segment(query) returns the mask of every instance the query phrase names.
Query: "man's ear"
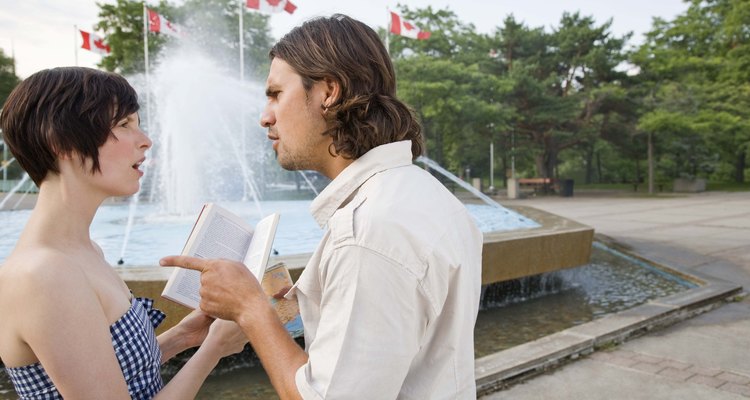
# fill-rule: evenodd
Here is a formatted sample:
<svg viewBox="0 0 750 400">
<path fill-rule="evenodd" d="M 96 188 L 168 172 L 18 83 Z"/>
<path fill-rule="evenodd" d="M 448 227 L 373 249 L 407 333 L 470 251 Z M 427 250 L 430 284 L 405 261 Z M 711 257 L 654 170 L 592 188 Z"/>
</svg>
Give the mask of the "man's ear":
<svg viewBox="0 0 750 400">
<path fill-rule="evenodd" d="M 329 77 L 323 79 L 325 86 L 325 97 L 323 103 L 323 107 L 327 109 L 328 108 L 336 104 L 340 100 L 341 96 L 341 86 L 339 82 Z"/>
</svg>

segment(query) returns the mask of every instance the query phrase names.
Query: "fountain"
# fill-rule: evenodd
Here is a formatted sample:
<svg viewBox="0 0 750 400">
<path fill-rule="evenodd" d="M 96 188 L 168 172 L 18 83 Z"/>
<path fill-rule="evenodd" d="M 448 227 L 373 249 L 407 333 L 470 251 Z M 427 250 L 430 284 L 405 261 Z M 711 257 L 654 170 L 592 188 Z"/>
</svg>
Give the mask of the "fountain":
<svg viewBox="0 0 750 400">
<path fill-rule="evenodd" d="M 99 243 L 110 263 L 123 265 L 117 270 L 137 286 L 139 282 L 148 282 L 155 288 L 162 284 L 167 270 L 153 267 L 163 255 L 179 253 L 200 207 L 205 202 L 212 201 L 221 203 L 252 222 L 259 220 L 268 210 L 282 214 L 275 246 L 278 261 L 285 261 L 296 278 L 322 234 L 307 211 L 310 199 L 318 192 L 306 173 L 283 171 L 272 156 L 271 147 L 256 119 L 265 101 L 263 85 L 252 82 L 239 82 L 234 73 L 206 56 L 194 45 L 182 40 L 180 45 L 166 49 L 150 80 L 151 107 L 143 106 L 141 115 L 154 143 L 140 193 L 131 197 L 128 208 L 124 204 L 104 205 L 92 223 L 92 238 Z M 508 210 L 427 158 L 421 156 L 417 161 L 475 196 L 477 200 L 468 200 L 466 205 L 485 234 L 483 258 L 483 284 L 585 264 L 589 258 L 593 231 L 588 227 L 528 208 Z M 0 263 L 7 256 L 27 217 L 28 212 L 4 213 L 0 222 L 4 241 L 0 245 Z M 280 199 L 278 192 L 284 188 L 295 200 L 260 201 L 268 194 Z M 170 304 L 158 304 L 173 311 L 167 327 L 185 312 Z M 142 76 L 131 79 L 145 100 Z M 300 174 L 307 185 L 291 191 Z M 156 289 L 152 297 L 159 297 Z"/>
<path fill-rule="evenodd" d="M 300 172 L 307 186 L 286 191 L 290 196 L 304 200 L 262 200 L 272 190 L 293 187 L 292 181 L 300 178 L 295 173 L 281 170 L 275 161 L 264 131 L 255 120 L 264 102 L 263 86 L 252 83 L 240 84 L 195 49 L 184 47 L 170 50 L 154 74 L 153 92 L 155 117 L 150 124 L 155 132 L 149 176 L 142 187 L 155 189 L 155 193 L 142 193 L 141 198 L 154 197 L 157 202 L 140 204 L 130 235 L 129 251 L 122 255 L 126 265 L 117 269 L 132 286 L 148 286 L 157 297 L 169 271 L 152 267 L 162 255 L 179 253 L 201 204 L 207 201 L 218 201 L 254 224 L 268 211 L 280 212 L 281 218 L 274 247 L 277 254 L 270 263 L 284 261 L 296 280 L 323 233 L 306 210 L 316 190 L 306 173 Z M 483 254 L 483 284 L 491 283 L 586 264 L 590 255 L 593 230 L 580 224 L 528 208 L 521 208 L 517 211 L 506 209 L 424 156 L 416 161 L 475 196 L 465 204 L 486 236 Z M 171 315 L 164 325 L 169 326 L 185 314 L 185 309 L 161 300 L 158 305 Z M 100 217 L 109 221 L 108 225 L 116 225 L 125 218 L 125 210 L 111 211 L 117 215 L 106 217 L 108 210 L 102 210 Z M 97 239 L 107 255 L 108 242 L 115 239 L 109 230 Z M 201 110 L 189 114 L 184 110 Z"/>
<path fill-rule="evenodd" d="M 154 146 L 148 155 L 150 160 L 140 193 L 130 198 L 128 204 L 123 200 L 102 206 L 92 225 L 92 237 L 103 249 L 107 260 L 113 264 L 122 261 L 117 270 L 135 293 L 157 299 L 156 306 L 164 310 L 169 316 L 159 329 L 165 330 L 181 319 L 189 310 L 160 298 L 161 291 L 170 272 L 168 268 L 154 267 L 162 255 L 179 253 L 202 203 L 215 200 L 253 223 L 270 211 L 282 214 L 274 247 L 278 254 L 269 263 L 284 261 L 290 269 L 294 279 L 299 276 L 322 233 L 307 211 L 310 200 L 317 192 L 317 187 L 304 172 L 296 173 L 281 170 L 273 158 L 270 146 L 256 120 L 264 100 L 263 87 L 255 83 L 241 82 L 228 77 L 235 75 L 201 54 L 198 50 L 187 45 L 166 50 L 165 56 L 151 78 L 153 110 L 143 109 L 145 125 L 150 128 Z M 508 210 L 428 159 L 423 157 L 417 161 L 477 197 L 464 202 L 484 233 L 482 281 L 487 284 L 585 264 L 590 258 L 593 230 L 578 223 L 526 207 Z M 30 212 L 0 212 L 0 264 L 8 254 Z M 264 197 L 283 198 L 277 194 L 283 190 L 296 200 L 263 200 Z M 307 185 L 295 189 L 294 181 L 300 176 Z"/>
<path fill-rule="evenodd" d="M 92 238 L 101 245 L 110 264 L 122 260 L 122 266 L 115 268 L 137 294 L 157 299 L 156 305 L 170 316 L 159 329 L 166 329 L 185 315 L 188 310 L 159 298 L 170 270 L 155 267 L 160 256 L 179 252 L 203 201 L 217 201 L 254 223 L 268 211 L 279 212 L 282 216 L 274 247 L 278 254 L 269 262 L 285 261 L 296 280 L 322 234 L 306 208 L 325 180 L 305 172 L 282 171 L 272 156 L 270 146 L 256 120 L 264 97 L 262 85 L 227 78 L 234 75 L 189 46 L 169 50 L 152 77 L 153 111 L 144 106 L 142 113 L 154 141 L 140 194 L 103 206 L 92 224 Z M 681 291 L 685 287 L 661 287 L 647 294 L 631 290 L 630 281 L 656 281 L 660 274 L 646 275 L 640 268 L 621 276 L 572 268 L 587 263 L 592 251 L 592 228 L 526 206 L 508 210 L 423 156 L 417 162 L 457 185 L 462 192 L 458 193 L 484 233 L 482 306 L 475 333 L 477 364 L 477 381 L 480 392 L 492 390 L 508 378 L 542 370 L 566 357 L 574 358 L 629 335 L 690 314 L 670 304 L 647 304 L 642 308 L 653 313 L 632 323 L 632 315 L 581 324 L 609 312 L 619 311 L 652 298 Z M 200 397 L 261 393 L 271 390 L 262 370 L 221 368 L 208 380 Z M 0 211 L 0 264 L 8 255 L 30 211 Z M 619 297 L 629 300 L 623 304 L 613 304 L 606 298 L 599 302 L 591 301 L 592 294 L 607 292 L 625 289 Z M 14 396 L 0 372 L 0 400 Z M 0 198 L 0 210 L 12 208 L 11 193 Z M 528 335 L 505 340 L 505 335 L 522 332 Z M 704 301 L 699 287 L 689 294 Z M 511 298 L 505 293 L 526 282 Z M 547 335 L 558 331 L 556 347 Z M 542 322 L 516 322 L 525 316 Z M 558 323 L 562 314 L 571 314 L 564 323 Z M 13 191 L 25 190 L 21 181 Z"/>
<path fill-rule="evenodd" d="M 10 188 L 3 187 L 3 190 L 7 190 L 7 192 L 0 200 L 0 210 L 4 210 L 8 209 L 15 210 L 28 193 L 34 188 L 28 184 L 30 178 L 28 174 L 23 174 L 23 177 Z M 0 169 L 3 175 L 3 184 L 7 184 L 7 173 L 10 166 L 17 160 L 14 157 L 4 161 Z M 21 191 L 23 187 L 27 187 L 17 201 L 11 206 L 6 206 L 13 197 L 13 195 Z M 0 143 L 3 147 L 4 157 L 7 157 L 7 147 L 1 139 Z"/>
<path fill-rule="evenodd" d="M 6 204 L 12 198 L 14 194 L 18 193 L 21 188 L 26 185 L 30 178 L 28 174 L 24 174 L 22 178 L 18 181 L 16 185 L 12 187 L 9 191 L 3 198 L 0 202 L 0 210 L 3 210 Z M 30 190 L 26 190 L 18 201 L 9 209 L 15 209 L 18 204 L 29 191 Z"/>
</svg>

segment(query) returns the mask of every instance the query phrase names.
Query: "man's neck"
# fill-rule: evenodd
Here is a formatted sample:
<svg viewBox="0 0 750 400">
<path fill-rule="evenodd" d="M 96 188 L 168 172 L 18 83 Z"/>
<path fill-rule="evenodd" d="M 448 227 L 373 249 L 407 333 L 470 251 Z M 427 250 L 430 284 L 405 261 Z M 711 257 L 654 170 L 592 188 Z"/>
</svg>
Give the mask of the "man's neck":
<svg viewBox="0 0 750 400">
<path fill-rule="evenodd" d="M 332 180 L 336 178 L 343 170 L 354 162 L 354 159 L 349 159 L 342 156 L 336 156 L 338 157 L 333 157 L 318 172 L 322 174 Z"/>
</svg>

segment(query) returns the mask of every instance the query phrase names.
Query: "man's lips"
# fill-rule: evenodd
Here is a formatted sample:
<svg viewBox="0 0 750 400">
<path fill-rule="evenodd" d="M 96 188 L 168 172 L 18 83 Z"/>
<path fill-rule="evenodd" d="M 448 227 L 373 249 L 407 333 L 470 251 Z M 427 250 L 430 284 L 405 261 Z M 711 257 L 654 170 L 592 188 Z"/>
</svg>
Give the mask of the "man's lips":
<svg viewBox="0 0 750 400">
<path fill-rule="evenodd" d="M 272 146 L 275 151 L 276 151 L 278 146 L 279 140 L 278 136 L 274 135 L 273 135 L 269 133 L 267 136 L 268 139 L 272 141 Z"/>
</svg>

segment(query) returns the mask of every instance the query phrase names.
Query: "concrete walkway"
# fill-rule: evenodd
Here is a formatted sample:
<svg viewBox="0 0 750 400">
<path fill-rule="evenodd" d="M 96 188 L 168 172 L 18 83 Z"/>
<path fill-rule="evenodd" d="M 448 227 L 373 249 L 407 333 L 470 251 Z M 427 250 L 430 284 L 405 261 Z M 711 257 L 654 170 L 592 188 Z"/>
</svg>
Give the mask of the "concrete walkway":
<svg viewBox="0 0 750 400">
<path fill-rule="evenodd" d="M 750 298 L 746 297 L 704 314 L 634 339 L 608 350 L 598 351 L 579 360 L 501 391 L 486 395 L 482 399 L 701 399 L 750 399 Z M 721 279 L 750 288 L 750 193 L 708 193 L 652 198 L 592 196 L 577 192 L 573 198 L 546 197 L 509 201 L 499 199 L 502 204 L 531 206 L 581 222 L 631 248 L 635 253 L 664 265 L 679 266 L 684 270 Z"/>
</svg>

